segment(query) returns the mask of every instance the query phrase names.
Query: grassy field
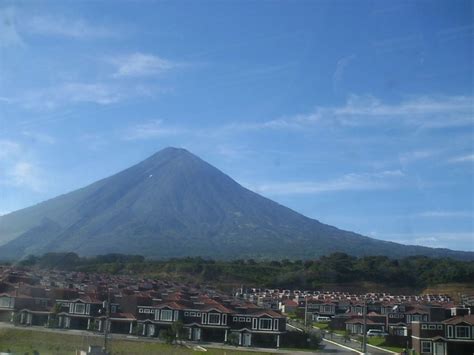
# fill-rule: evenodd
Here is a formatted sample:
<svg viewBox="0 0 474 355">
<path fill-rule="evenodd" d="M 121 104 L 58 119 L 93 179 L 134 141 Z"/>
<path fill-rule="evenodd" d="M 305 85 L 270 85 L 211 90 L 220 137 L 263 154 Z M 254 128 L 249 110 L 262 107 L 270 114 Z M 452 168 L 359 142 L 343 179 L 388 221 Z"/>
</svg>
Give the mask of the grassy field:
<svg viewBox="0 0 474 355">
<path fill-rule="evenodd" d="M 84 336 L 37 331 L 22 329 L 11 329 L 5 328 L 0 330 L 0 352 L 4 352 L 8 350 L 17 354 L 25 354 L 32 355 L 36 354 L 45 355 L 60 355 L 75 354 L 75 350 L 87 350 L 88 345 L 102 345 L 102 338 L 91 336 Z M 152 354 L 170 354 L 174 355 L 189 354 L 196 354 L 200 352 L 181 346 L 176 346 L 159 343 L 145 342 L 126 340 L 110 340 L 110 348 L 113 355 Z M 263 354 L 256 352 L 247 352 L 235 350 L 224 350 L 207 348 L 205 354 L 220 355 L 239 355 L 252 354 L 252 355 Z"/>
<path fill-rule="evenodd" d="M 385 338 L 383 337 L 368 337 L 367 339 L 369 344 L 381 347 L 391 351 L 400 353 L 401 352 L 405 349 L 401 347 L 389 346 L 384 345 L 385 341 Z"/>
</svg>

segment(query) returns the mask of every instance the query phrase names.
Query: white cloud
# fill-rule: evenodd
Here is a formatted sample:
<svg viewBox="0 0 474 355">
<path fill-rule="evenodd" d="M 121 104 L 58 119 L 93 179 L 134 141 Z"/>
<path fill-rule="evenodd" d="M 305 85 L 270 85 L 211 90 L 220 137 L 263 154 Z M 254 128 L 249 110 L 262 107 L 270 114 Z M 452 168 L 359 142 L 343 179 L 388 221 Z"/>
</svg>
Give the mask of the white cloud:
<svg viewBox="0 0 474 355">
<path fill-rule="evenodd" d="M 154 55 L 139 53 L 135 53 L 133 54 L 111 59 L 110 61 L 116 66 L 117 70 L 113 77 L 140 77 L 161 74 L 177 67 L 179 64 L 173 62 Z"/>
<path fill-rule="evenodd" d="M 100 105 L 110 105 L 134 96 L 153 96 L 153 90 L 145 87 L 127 87 L 102 83 L 93 83 L 71 82 L 62 84 L 53 87 L 31 90 L 14 99 L 15 103 L 19 104 L 28 109 L 37 110 L 53 110 L 59 107 L 76 104 L 90 103 Z"/>
<path fill-rule="evenodd" d="M 389 189 L 393 188 L 399 184 L 404 175 L 400 170 L 389 170 L 375 173 L 352 173 L 344 175 L 341 177 L 330 180 L 317 182 L 311 181 L 285 182 L 258 184 L 254 186 L 249 186 L 249 188 L 259 193 L 271 195 L 315 194 L 327 192 L 348 191 L 371 190 Z"/>
<path fill-rule="evenodd" d="M 116 89 L 110 86 L 102 84 L 73 83 L 69 83 L 62 86 L 61 90 L 63 98 L 68 99 L 72 102 L 90 102 L 105 105 L 117 102 L 120 99 L 121 95 Z"/>
<path fill-rule="evenodd" d="M 0 160 L 10 159 L 13 158 L 17 156 L 21 153 L 21 146 L 19 143 L 9 140 L 4 139 L 0 139 Z"/>
<path fill-rule="evenodd" d="M 37 167 L 33 164 L 29 162 L 25 161 L 19 161 L 13 165 L 6 175 L 6 179 L 5 181 L 7 185 L 11 185 L 19 187 L 26 187 L 34 191 L 41 191 L 43 185 L 42 181 L 39 177 L 39 171 Z"/>
<path fill-rule="evenodd" d="M 159 95 L 168 91 L 155 85 L 144 85 L 140 84 L 134 85 L 125 85 L 124 83 L 90 82 L 65 82 L 54 86 L 31 89 L 24 92 L 18 95 L 8 98 L 10 103 L 21 107 L 25 109 L 36 111 L 52 111 L 61 107 L 82 104 L 86 104 L 109 105 L 114 104 L 135 98 L 149 98 L 154 99 Z"/>
<path fill-rule="evenodd" d="M 472 106 L 473 98 L 465 96 L 455 96 L 433 97 L 424 96 L 403 101 L 397 104 L 389 104 L 385 103 L 373 96 L 365 96 L 351 95 L 345 106 L 329 109 L 329 113 L 342 124 L 351 125 L 363 125 L 384 123 L 390 121 L 402 124 L 426 127 L 430 128 L 471 125 L 473 121 Z"/>
<path fill-rule="evenodd" d="M 22 25 L 22 29 L 26 32 L 32 35 L 41 35 L 48 36 L 65 37 L 77 39 L 106 38 L 117 37 L 118 35 L 117 31 L 101 26 L 91 24 L 82 19 L 67 18 L 60 16 L 51 16 L 35 16 L 27 17 Z"/>
<path fill-rule="evenodd" d="M 226 133 L 234 133 L 240 131 L 252 131 L 277 129 L 303 129 L 308 126 L 319 122 L 322 118 L 320 112 L 313 112 L 315 113 L 297 115 L 289 117 L 286 117 L 259 122 L 241 122 L 229 124 L 218 128 L 216 130 L 219 134 Z"/>
<path fill-rule="evenodd" d="M 83 19 L 77 18 L 68 18 L 57 15 L 33 15 L 20 11 L 14 7 L 5 7 L 0 10 L 0 47 L 5 47 L 17 45 L 23 46 L 28 36 L 45 36 L 60 37 L 76 39 L 94 39 L 118 37 L 123 35 L 123 31 L 118 31 L 117 28 L 110 28 L 105 26 L 92 24 Z"/>
<path fill-rule="evenodd" d="M 474 154 L 470 154 L 466 155 L 452 158 L 447 162 L 454 163 L 467 163 L 474 162 Z"/>
<path fill-rule="evenodd" d="M 431 150 L 417 150 L 415 151 L 407 152 L 399 154 L 399 159 L 400 163 L 405 164 L 406 164 L 421 160 L 425 160 L 431 158 L 436 155 L 439 151 Z"/>
<path fill-rule="evenodd" d="M 189 132 L 187 130 L 177 127 L 173 127 L 165 126 L 162 120 L 154 120 L 143 123 L 141 123 L 127 129 L 121 137 L 125 140 L 134 140 L 153 139 L 172 135 L 176 135 Z"/>
<path fill-rule="evenodd" d="M 467 211 L 426 211 L 418 214 L 418 216 L 432 218 L 430 217 L 437 218 L 453 218 L 460 217 L 458 218 L 466 217 L 470 217 L 470 218 L 474 217 L 474 213 Z"/>
<path fill-rule="evenodd" d="M 252 122 L 236 123 L 226 126 L 225 129 L 232 132 L 254 130 L 285 129 L 306 129 L 316 124 L 324 126 L 333 125 L 346 127 L 377 126 L 389 124 L 419 128 L 436 128 L 473 126 L 473 97 L 465 96 L 449 96 L 435 97 L 423 96 L 405 100 L 395 104 L 388 104 L 374 96 L 368 95 L 363 96 L 350 95 L 344 105 L 331 107 L 320 106 L 308 113 L 259 122 Z"/>
<path fill-rule="evenodd" d="M 419 245 L 438 248 L 447 248 L 455 250 L 474 251 L 474 233 L 470 232 L 415 232 L 411 233 L 375 234 L 374 237 L 385 240 L 411 245 Z"/>
<path fill-rule="evenodd" d="M 40 169 L 31 156 L 30 152 L 18 143 L 10 140 L 2 139 L 0 142 L 0 185 L 19 187 L 35 191 L 39 191 L 44 187 L 43 179 L 41 179 L 42 173 Z"/>
</svg>

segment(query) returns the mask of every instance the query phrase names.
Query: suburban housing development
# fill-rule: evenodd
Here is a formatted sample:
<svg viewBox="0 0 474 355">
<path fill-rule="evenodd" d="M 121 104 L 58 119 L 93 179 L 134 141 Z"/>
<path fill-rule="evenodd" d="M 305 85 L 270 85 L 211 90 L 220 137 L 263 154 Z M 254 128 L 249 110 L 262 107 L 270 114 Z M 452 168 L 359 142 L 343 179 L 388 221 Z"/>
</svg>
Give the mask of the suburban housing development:
<svg viewBox="0 0 474 355">
<path fill-rule="evenodd" d="M 89 274 L 73 272 L 26 272 L 4 267 L 0 283 L 0 320 L 4 322 L 12 322 L 23 325 L 34 325 L 104 332 L 107 323 L 108 332 L 114 333 L 131 334 L 148 337 L 158 337 L 161 331 L 169 329 L 175 321 L 181 321 L 186 332 L 186 339 L 196 341 L 228 342 L 232 334 L 237 344 L 244 346 L 264 346 L 279 347 L 281 335 L 285 333 L 286 325 L 286 317 L 279 312 L 259 307 L 253 303 L 241 299 L 237 299 L 211 289 L 202 289 L 176 283 L 154 280 L 137 280 L 131 277 Z"/>
<path fill-rule="evenodd" d="M 310 323 L 326 322 L 333 330 L 344 330 L 353 337 L 372 330 L 381 331 L 393 345 L 415 350 L 417 354 L 472 354 L 474 350 L 474 319 L 472 299 L 464 298 L 456 302 L 448 295 L 393 295 L 386 293 L 355 294 L 347 292 L 307 291 L 274 289 L 240 288 L 226 294 L 210 286 L 188 285 L 158 279 L 141 279 L 134 276 L 50 270 L 36 270 L 6 266 L 0 269 L 0 321 L 13 323 L 19 326 L 37 326 L 134 335 L 149 338 L 157 337 L 178 321 L 182 324 L 184 337 L 187 341 L 225 343 L 233 343 L 241 346 L 280 347 L 287 333 L 287 319 L 298 317 Z"/>
<path fill-rule="evenodd" d="M 474 303 L 472 297 L 464 296 L 458 303 L 446 295 L 393 295 L 386 293 L 370 293 L 361 295 L 344 292 L 315 292 L 292 290 L 263 290 L 253 289 L 245 294 L 244 298 L 252 301 L 261 306 L 281 310 L 286 314 L 299 313 L 302 317 L 316 322 L 321 321 L 328 322 L 332 330 L 344 330 L 353 335 L 362 335 L 364 331 L 369 332 L 373 329 L 375 334 L 382 334 L 386 336 L 387 343 L 414 350 L 416 354 L 433 354 L 437 355 L 462 354 L 474 354 Z"/>
</svg>

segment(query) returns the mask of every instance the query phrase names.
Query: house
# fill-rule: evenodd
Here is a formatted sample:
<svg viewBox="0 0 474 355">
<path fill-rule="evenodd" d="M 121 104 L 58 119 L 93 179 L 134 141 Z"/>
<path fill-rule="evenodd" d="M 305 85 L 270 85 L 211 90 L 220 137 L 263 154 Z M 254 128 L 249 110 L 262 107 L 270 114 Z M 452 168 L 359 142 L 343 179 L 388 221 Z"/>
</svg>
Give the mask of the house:
<svg viewBox="0 0 474 355">
<path fill-rule="evenodd" d="M 141 335 L 152 337 L 157 337 L 160 331 L 170 328 L 173 322 L 183 320 L 183 316 L 182 311 L 184 307 L 175 301 L 171 302 L 155 302 L 151 305 L 146 304 L 137 306 L 136 315 L 137 322 L 142 330 Z"/>
<path fill-rule="evenodd" d="M 99 300 L 96 295 L 88 295 L 84 294 L 79 296 L 81 298 L 67 299 L 56 299 L 56 306 L 58 310 L 57 315 L 58 322 L 57 326 L 60 328 L 87 330 L 93 330 L 95 327 L 95 318 L 99 316 L 103 313 L 103 306 L 102 301 Z"/>
<path fill-rule="evenodd" d="M 272 310 L 253 308 L 240 307 L 235 309 L 235 311 L 232 315 L 231 328 L 230 332 L 238 335 L 238 344 L 242 346 L 275 346 L 278 348 L 280 345 L 280 336 L 286 332 L 286 318 L 280 314 Z"/>
<path fill-rule="evenodd" d="M 279 303 L 279 308 L 282 312 L 283 313 L 287 314 L 290 313 L 295 312 L 296 308 L 298 307 L 298 303 L 292 300 L 287 299 Z"/>
<path fill-rule="evenodd" d="M 13 320 L 14 311 L 15 303 L 15 297 L 14 297 L 7 293 L 1 293 L 0 296 L 0 321 L 5 322 L 9 322 Z"/>
<path fill-rule="evenodd" d="M 347 331 L 352 334 L 364 334 L 364 319 L 359 317 L 358 318 L 354 318 L 350 319 L 345 322 Z M 373 320 L 368 317 L 367 316 L 366 323 L 366 331 L 370 330 L 371 329 L 375 329 L 383 331 L 385 330 L 385 322 L 382 321 L 377 319 Z"/>
<path fill-rule="evenodd" d="M 414 321 L 412 324 L 412 348 L 419 354 L 426 355 L 430 354 L 435 355 L 472 355 L 474 352 L 474 315 L 467 315 L 465 316 L 459 316 L 445 320 L 441 322 L 426 322 Z"/>
<path fill-rule="evenodd" d="M 114 312 L 109 315 L 108 321 L 106 324 L 106 316 L 102 315 L 96 318 L 98 321 L 98 331 L 103 332 L 107 323 L 108 326 L 108 332 L 112 333 L 125 334 L 132 334 L 134 330 L 134 327 L 136 323 L 136 319 L 134 315 L 130 313 L 124 313 Z"/>
<path fill-rule="evenodd" d="M 192 295 L 180 294 L 162 294 L 160 299 L 148 300 L 138 305 L 136 311 L 137 323 L 141 331 L 139 335 L 151 337 L 157 337 L 161 330 L 169 329 L 175 321 L 181 321 L 190 341 L 196 341 L 227 342 L 231 333 L 236 334 L 239 345 L 250 346 L 256 344 L 266 346 L 280 346 L 280 335 L 286 332 L 286 318 L 277 312 L 260 308 L 250 303 L 225 301 L 212 298 L 206 295 Z"/>
<path fill-rule="evenodd" d="M 232 310 L 225 305 L 218 301 L 205 296 L 195 297 L 187 302 L 184 302 L 185 306 L 183 313 L 184 327 L 188 329 L 190 340 L 198 340 L 224 342 L 227 342 L 230 329 Z"/>
<path fill-rule="evenodd" d="M 336 313 L 336 309 L 337 305 L 335 302 L 322 300 L 313 299 L 309 299 L 306 301 L 301 299 L 298 303 L 299 309 L 303 310 L 307 309 L 307 313 L 318 316 L 333 317 Z"/>
<path fill-rule="evenodd" d="M 409 306 L 405 312 L 404 311 L 405 317 L 405 323 L 410 324 L 415 321 L 420 322 L 426 322 L 430 321 L 430 311 L 428 306 L 422 305 L 420 305 L 416 304 L 418 305 Z"/>
<path fill-rule="evenodd" d="M 321 316 L 331 317 L 335 315 L 336 313 L 336 303 L 332 302 L 324 302 L 320 304 L 318 314 Z"/>
<path fill-rule="evenodd" d="M 37 325 L 44 326 L 48 324 L 50 317 L 50 313 L 51 307 L 53 302 L 48 298 L 38 297 L 34 297 L 22 295 L 20 296 L 15 296 L 15 304 L 14 311 L 17 322 L 24 325 Z"/>
</svg>

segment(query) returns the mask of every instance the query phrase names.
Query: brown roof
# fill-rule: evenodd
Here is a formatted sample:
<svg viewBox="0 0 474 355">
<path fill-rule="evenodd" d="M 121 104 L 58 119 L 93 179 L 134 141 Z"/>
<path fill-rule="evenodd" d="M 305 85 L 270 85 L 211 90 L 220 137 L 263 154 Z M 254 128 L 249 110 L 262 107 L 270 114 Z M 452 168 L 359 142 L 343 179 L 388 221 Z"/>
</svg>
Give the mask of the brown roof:
<svg viewBox="0 0 474 355">
<path fill-rule="evenodd" d="M 167 307 L 176 310 L 182 309 L 186 308 L 182 305 L 178 303 L 173 301 L 169 302 L 165 301 L 167 302 L 163 302 L 155 304 L 154 307 L 161 308 Z"/>
<path fill-rule="evenodd" d="M 136 317 L 131 313 L 114 313 L 110 315 L 110 318 L 121 319 L 136 319 Z"/>
<path fill-rule="evenodd" d="M 471 325 L 474 325 L 474 315 L 466 315 L 464 316 L 459 316 L 445 320 L 442 322 L 445 324 L 458 324 L 463 322 L 467 323 Z"/>
<path fill-rule="evenodd" d="M 384 317 L 386 316 L 372 311 L 368 313 L 367 316 L 372 317 Z"/>
</svg>

